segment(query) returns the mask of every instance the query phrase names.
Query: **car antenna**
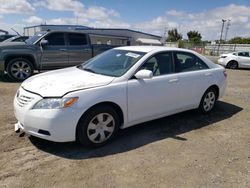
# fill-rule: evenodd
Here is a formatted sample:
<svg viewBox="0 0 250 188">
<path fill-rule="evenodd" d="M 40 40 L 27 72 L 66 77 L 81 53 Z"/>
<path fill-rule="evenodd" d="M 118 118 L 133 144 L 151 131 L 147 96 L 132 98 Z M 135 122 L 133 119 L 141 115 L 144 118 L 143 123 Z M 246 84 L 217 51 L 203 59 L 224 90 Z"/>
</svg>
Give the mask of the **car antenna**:
<svg viewBox="0 0 250 188">
<path fill-rule="evenodd" d="M 10 28 L 19 36 L 21 36 L 14 28 Z"/>
</svg>

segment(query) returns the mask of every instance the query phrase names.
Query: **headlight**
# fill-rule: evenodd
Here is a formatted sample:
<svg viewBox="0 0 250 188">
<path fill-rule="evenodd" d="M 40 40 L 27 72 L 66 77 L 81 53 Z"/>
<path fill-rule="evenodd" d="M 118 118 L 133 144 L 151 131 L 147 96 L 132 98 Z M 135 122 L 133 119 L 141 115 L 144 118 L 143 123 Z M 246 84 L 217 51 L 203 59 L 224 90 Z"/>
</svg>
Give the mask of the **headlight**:
<svg viewBox="0 0 250 188">
<path fill-rule="evenodd" d="M 37 102 L 33 107 L 33 109 L 57 109 L 66 108 L 72 106 L 78 99 L 78 97 L 73 97 L 71 98 L 49 98 L 43 99 Z"/>
</svg>

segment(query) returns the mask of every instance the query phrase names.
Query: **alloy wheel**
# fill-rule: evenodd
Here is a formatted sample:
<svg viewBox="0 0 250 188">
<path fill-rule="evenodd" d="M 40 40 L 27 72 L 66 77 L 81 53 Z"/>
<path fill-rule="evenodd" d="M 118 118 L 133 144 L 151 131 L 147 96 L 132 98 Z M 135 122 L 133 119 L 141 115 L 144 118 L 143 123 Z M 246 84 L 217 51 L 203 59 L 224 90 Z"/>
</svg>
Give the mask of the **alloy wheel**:
<svg viewBox="0 0 250 188">
<path fill-rule="evenodd" d="M 203 108 L 206 112 L 210 111 L 213 107 L 215 103 L 216 99 L 215 93 L 211 91 L 209 92 L 208 92 L 204 99 L 203 104 Z"/>
<path fill-rule="evenodd" d="M 12 76 L 17 79 L 19 80 L 23 80 L 29 77 L 32 73 L 32 71 L 30 65 L 25 61 L 20 60 L 15 62 L 11 65 L 10 71 Z"/>
<path fill-rule="evenodd" d="M 238 67 L 238 63 L 234 61 L 233 61 L 229 63 L 229 68 L 232 69 L 237 69 Z"/>
<path fill-rule="evenodd" d="M 93 117 L 92 119 L 89 123 L 87 129 L 87 135 L 90 141 L 94 143 L 102 143 L 109 139 L 113 133 L 115 129 L 115 121 L 112 115 L 111 115 L 107 113 L 101 113 Z"/>
</svg>

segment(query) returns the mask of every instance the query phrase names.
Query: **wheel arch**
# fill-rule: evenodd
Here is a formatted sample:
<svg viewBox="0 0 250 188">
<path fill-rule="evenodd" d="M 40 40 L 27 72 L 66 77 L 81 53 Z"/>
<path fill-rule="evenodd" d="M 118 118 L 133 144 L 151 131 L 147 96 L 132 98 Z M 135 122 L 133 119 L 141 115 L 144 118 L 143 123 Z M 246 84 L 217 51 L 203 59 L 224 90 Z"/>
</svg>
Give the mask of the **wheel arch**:
<svg viewBox="0 0 250 188">
<path fill-rule="evenodd" d="M 205 94 L 208 90 L 213 89 L 216 91 L 216 100 L 219 98 L 220 90 L 218 86 L 219 85 L 214 84 L 212 85 L 209 87 L 208 87 L 204 93 Z"/>
<path fill-rule="evenodd" d="M 219 87 L 215 84 L 213 85 L 212 85 L 206 89 L 206 90 L 203 94 L 200 100 L 200 103 L 198 108 L 202 113 L 206 113 L 205 114 L 210 112 L 213 108 L 219 96 Z M 206 107 L 204 107 L 204 100 L 207 95 L 207 93 L 211 90 L 213 90 L 214 91 L 216 96 L 215 95 L 215 100 L 213 102 L 212 107 L 210 103 L 209 105 L 210 105 L 208 108 L 210 109 L 205 109 Z"/>
<path fill-rule="evenodd" d="M 235 59 L 231 59 L 227 62 L 226 67 L 228 67 L 228 65 L 232 62 L 236 62 L 238 67 L 239 67 L 239 62 Z"/>
<path fill-rule="evenodd" d="M 10 61 L 17 58 L 25 59 L 29 61 L 31 63 L 32 63 L 34 69 L 37 69 L 37 66 L 35 62 L 36 62 L 34 57 L 32 55 L 28 54 L 24 55 L 9 55 L 4 58 L 4 65 L 5 71 L 7 70 L 7 66 Z"/>
<path fill-rule="evenodd" d="M 120 127 L 124 122 L 124 114 L 121 107 L 117 104 L 113 102 L 109 101 L 103 101 L 105 102 L 101 102 L 94 105 L 90 107 L 82 114 L 77 123 L 76 129 L 75 132 L 76 137 L 77 135 L 77 131 L 79 123 L 82 117 L 83 119 L 85 115 L 95 108 L 97 108 L 99 106 L 103 106 L 105 105 L 110 106 L 115 109 L 115 110 L 118 114 L 120 122 Z"/>
</svg>

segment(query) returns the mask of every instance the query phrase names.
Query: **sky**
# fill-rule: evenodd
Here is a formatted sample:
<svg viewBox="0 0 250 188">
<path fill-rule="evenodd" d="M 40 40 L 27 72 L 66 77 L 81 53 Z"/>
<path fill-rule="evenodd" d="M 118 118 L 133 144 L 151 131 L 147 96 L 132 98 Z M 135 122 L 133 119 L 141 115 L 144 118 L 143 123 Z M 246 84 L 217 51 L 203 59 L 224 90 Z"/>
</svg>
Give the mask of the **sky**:
<svg viewBox="0 0 250 188">
<path fill-rule="evenodd" d="M 132 29 L 157 35 L 163 36 L 166 31 L 175 28 L 183 35 L 183 38 L 187 38 L 186 33 L 191 30 L 200 32 L 203 40 L 215 40 L 219 39 L 222 25 L 222 19 L 228 20 L 225 23 L 223 39 L 225 36 L 227 26 L 229 27 L 227 37 L 229 39 L 237 36 L 246 37 L 250 37 L 250 0 L 160 0 L 0 0 L 0 29 L 8 30 L 12 32 L 10 28 L 13 28 L 22 34 L 23 32 L 23 27 L 42 24 L 73 24 L 82 25 L 99 28 L 121 28 Z"/>
</svg>

